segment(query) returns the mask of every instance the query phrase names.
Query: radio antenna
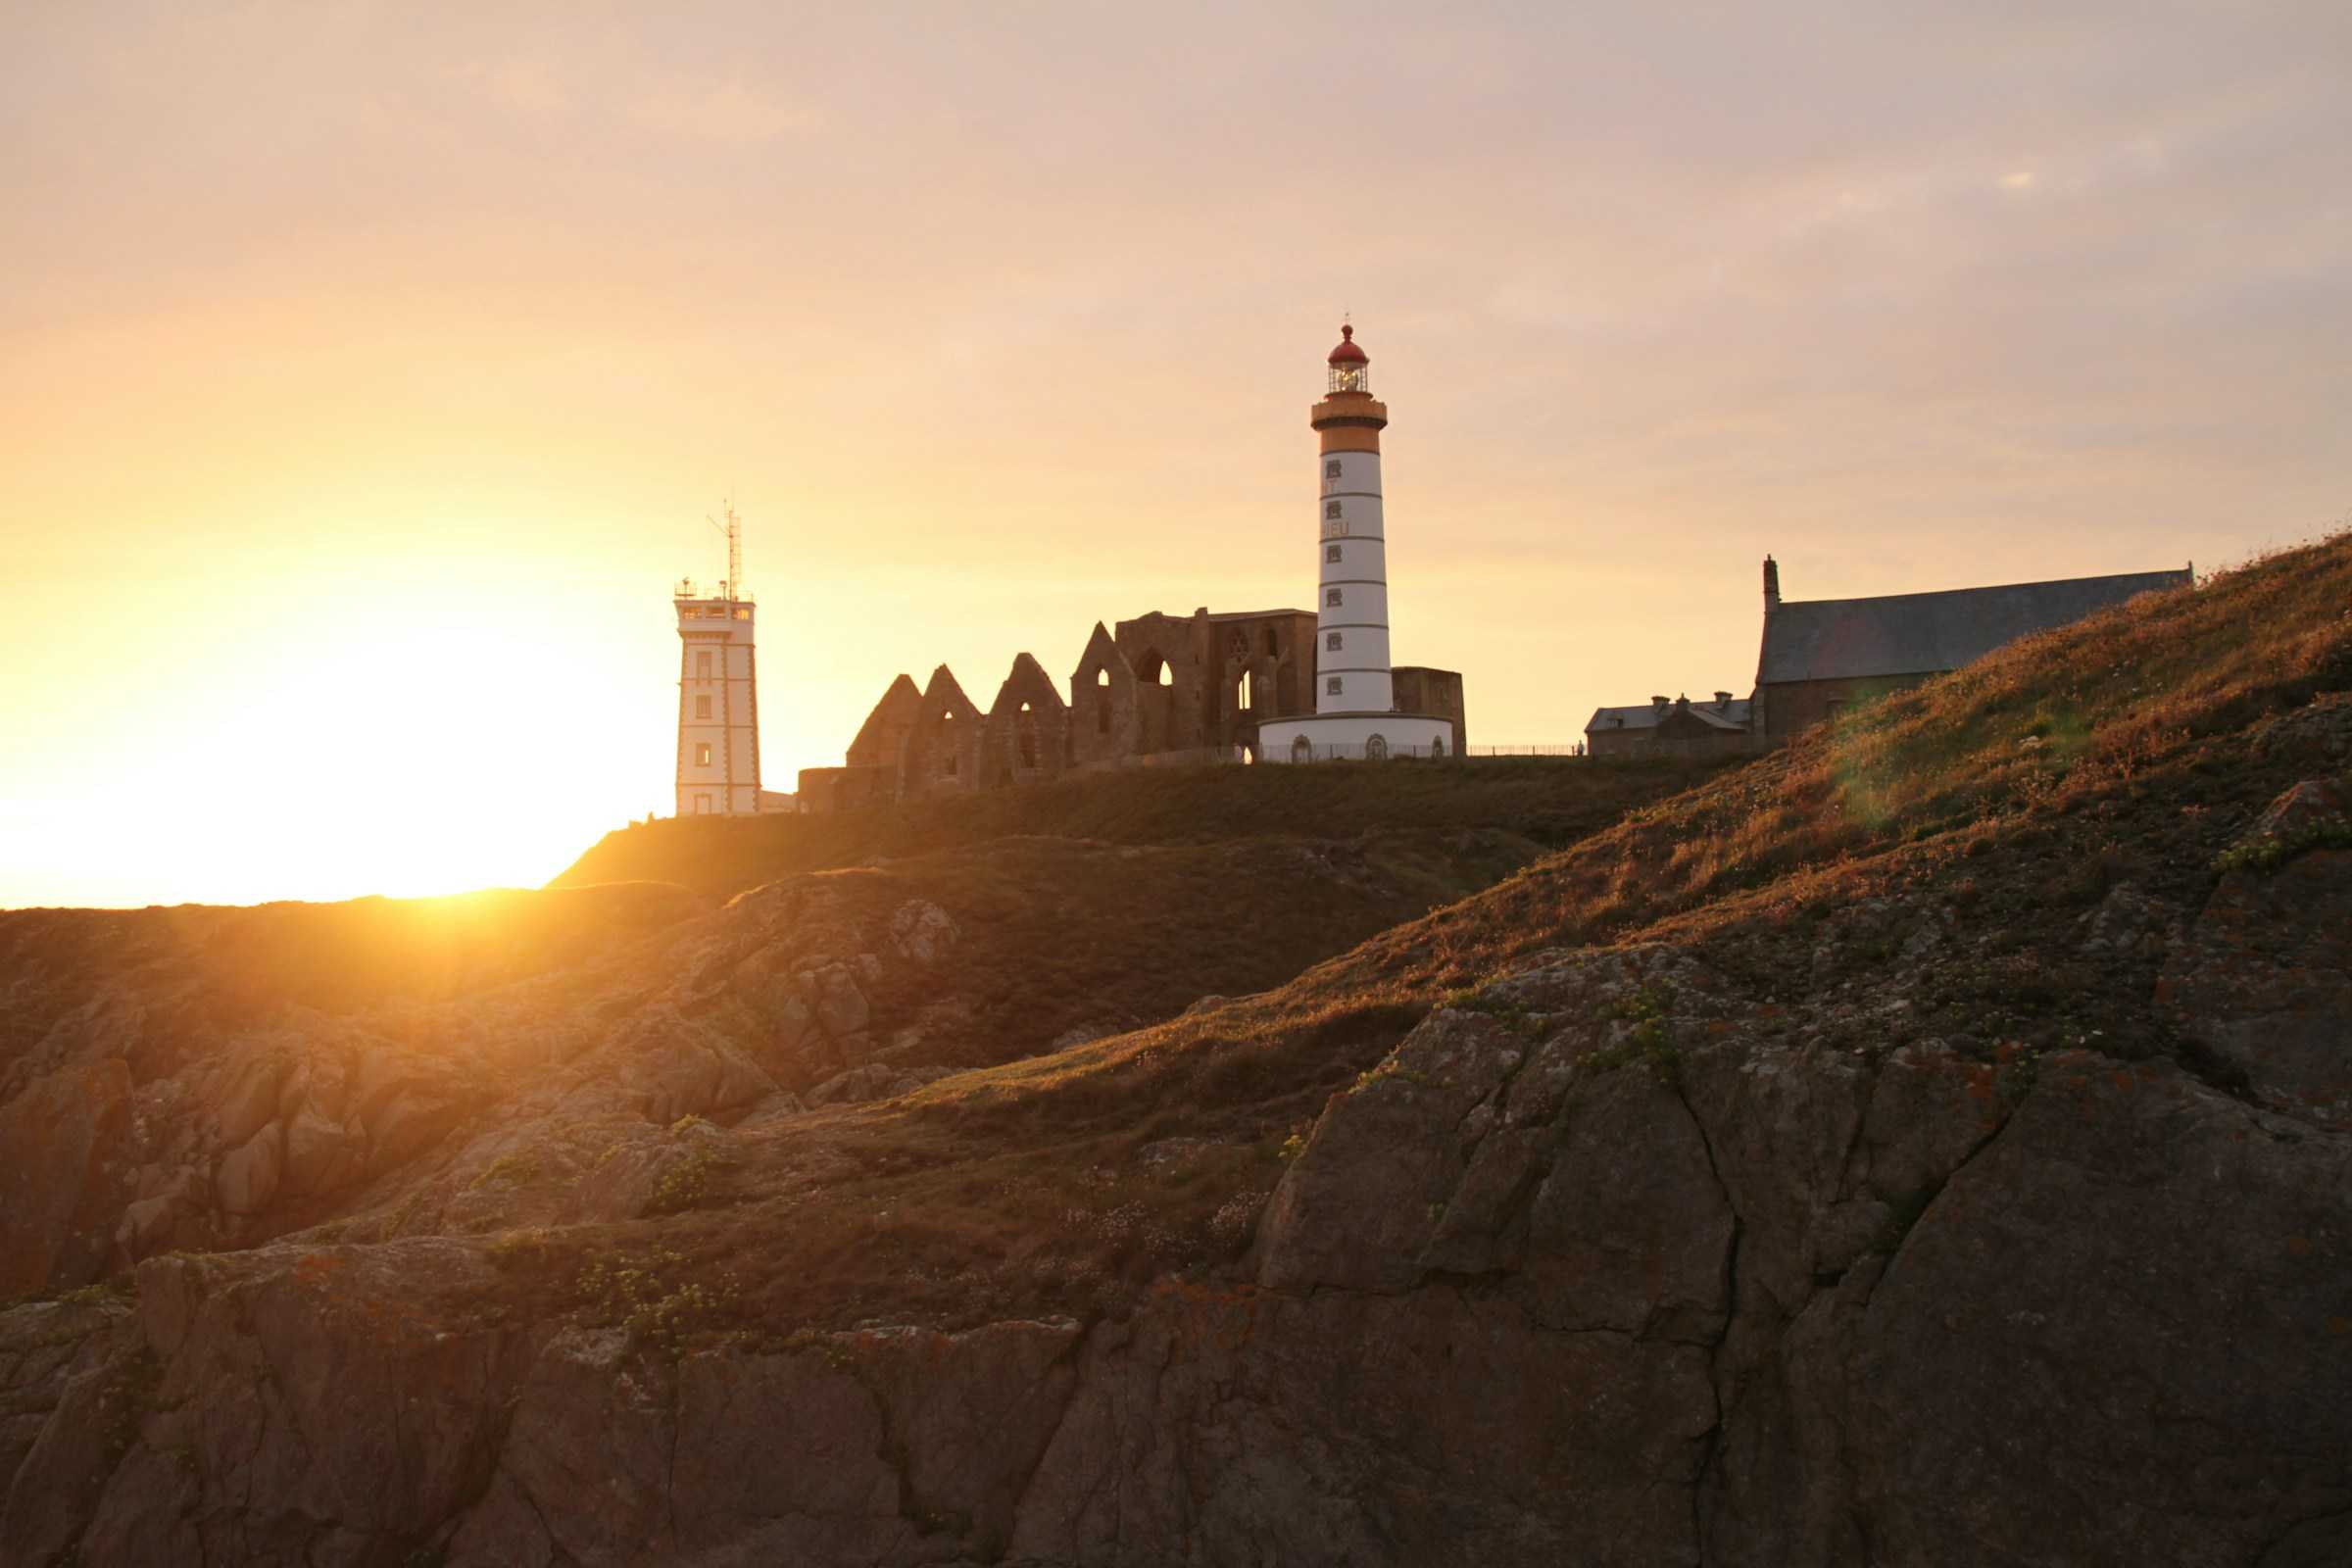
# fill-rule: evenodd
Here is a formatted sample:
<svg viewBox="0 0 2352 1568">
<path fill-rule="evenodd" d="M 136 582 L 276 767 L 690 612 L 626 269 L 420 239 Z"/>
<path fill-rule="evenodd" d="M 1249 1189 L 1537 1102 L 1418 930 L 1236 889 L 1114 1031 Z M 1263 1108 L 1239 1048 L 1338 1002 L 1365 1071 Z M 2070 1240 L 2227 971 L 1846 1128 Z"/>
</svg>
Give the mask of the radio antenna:
<svg viewBox="0 0 2352 1568">
<path fill-rule="evenodd" d="M 728 577 L 721 587 L 720 598 L 730 600 L 740 599 L 742 593 L 741 539 L 741 524 L 730 498 L 721 503 L 725 520 L 723 524 L 706 514 L 706 520 L 725 535 L 728 549 Z"/>
</svg>

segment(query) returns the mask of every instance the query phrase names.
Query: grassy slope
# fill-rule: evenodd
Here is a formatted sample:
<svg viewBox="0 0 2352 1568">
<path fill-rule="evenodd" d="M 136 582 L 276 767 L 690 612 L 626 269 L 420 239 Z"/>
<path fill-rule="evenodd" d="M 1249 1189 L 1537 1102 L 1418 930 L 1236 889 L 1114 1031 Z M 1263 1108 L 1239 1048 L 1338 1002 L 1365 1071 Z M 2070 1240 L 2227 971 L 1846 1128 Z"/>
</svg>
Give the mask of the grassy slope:
<svg viewBox="0 0 2352 1568">
<path fill-rule="evenodd" d="M 1400 858 L 1445 854 L 1444 836 L 1471 829 L 1515 834 L 1529 841 L 1530 856 L 1606 827 L 1631 808 L 1672 791 L 1705 771 L 1689 765 L 1529 759 L 1398 764 L 1387 767 L 1185 767 L 1073 775 L 1047 784 L 831 815 L 670 819 L 616 829 L 549 885 L 555 887 L 633 880 L 667 881 L 722 898 L 791 874 L 961 849 L 1001 838 L 1038 836 L 1099 840 L 1121 845 L 1190 845 L 1262 838 L 1355 839 L 1366 834 L 1395 845 Z"/>
<path fill-rule="evenodd" d="M 702 1208 L 656 1223 L 549 1239 L 536 1286 L 562 1299 L 566 1265 L 603 1249 L 651 1258 L 662 1277 L 731 1276 L 736 1295 L 711 1324 L 845 1323 L 875 1312 L 951 1322 L 1104 1303 L 1162 1270 L 1213 1261 L 1247 1233 L 1238 1224 L 1278 1175 L 1277 1146 L 1334 1091 L 1376 1062 L 1434 1002 L 1548 949 L 1645 940 L 1679 940 L 1754 986 L 1760 1006 L 1821 981 L 1806 964 L 1820 924 L 1869 897 L 1934 898 L 1999 940 L 1990 958 L 1936 965 L 1920 1029 L 1984 1054 L 2072 1040 L 2095 1019 L 2102 1047 L 2123 1055 L 2173 1054 L 2205 1071 L 2152 1013 L 2153 959 L 2089 967 L 2070 958 L 2075 923 L 2119 880 L 2194 907 L 2213 887 L 2215 859 L 2274 795 L 2310 769 L 2291 748 L 2256 744 L 2269 724 L 2323 692 L 2352 691 L 2352 539 L 2337 538 L 2020 644 L 1954 675 L 1866 709 L 1529 867 L 1496 887 L 1385 933 L 1271 993 L 1090 1046 L 946 1080 L 906 1101 L 822 1113 L 759 1133 Z M 1219 1141 L 1171 1176 L 1139 1153 L 1176 1135 Z"/>
</svg>

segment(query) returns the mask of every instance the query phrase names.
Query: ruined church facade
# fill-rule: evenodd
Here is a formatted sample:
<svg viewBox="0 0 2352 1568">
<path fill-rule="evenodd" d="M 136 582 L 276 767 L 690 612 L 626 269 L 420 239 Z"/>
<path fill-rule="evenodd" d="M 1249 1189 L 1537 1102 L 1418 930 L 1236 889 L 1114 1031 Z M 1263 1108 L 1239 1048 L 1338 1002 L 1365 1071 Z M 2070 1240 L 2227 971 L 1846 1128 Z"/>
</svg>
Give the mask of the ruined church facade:
<svg viewBox="0 0 2352 1568">
<path fill-rule="evenodd" d="M 1019 654 L 986 710 L 968 696 L 948 666 L 940 665 L 920 689 L 904 673 L 893 681 L 851 743 L 843 766 L 803 769 L 799 776 L 800 809 L 817 812 L 1032 782 L 1072 770 L 1193 760 L 1254 760 L 1260 723 L 1315 711 L 1318 614 L 1300 610 L 1217 613 L 1202 608 L 1186 616 L 1156 612 L 1095 627 L 1063 693 L 1030 654 Z M 1444 713 L 1451 722 L 1454 756 L 1460 756 L 1464 730 L 1461 676 L 1454 671 L 1413 667 L 1396 669 L 1399 692 L 1412 691 L 1418 711 Z"/>
</svg>

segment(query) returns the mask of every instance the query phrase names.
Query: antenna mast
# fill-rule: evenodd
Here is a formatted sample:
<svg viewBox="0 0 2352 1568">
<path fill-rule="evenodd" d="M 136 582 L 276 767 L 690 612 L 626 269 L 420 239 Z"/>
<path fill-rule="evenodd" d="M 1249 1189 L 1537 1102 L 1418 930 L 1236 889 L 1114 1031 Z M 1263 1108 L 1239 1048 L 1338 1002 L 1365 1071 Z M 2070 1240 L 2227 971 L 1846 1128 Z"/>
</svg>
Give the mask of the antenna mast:
<svg viewBox="0 0 2352 1568">
<path fill-rule="evenodd" d="M 725 521 L 723 525 L 706 514 L 706 519 L 725 533 L 728 549 L 728 576 L 720 586 L 719 598 L 732 601 L 742 598 L 741 525 L 730 497 L 721 504 Z"/>
</svg>

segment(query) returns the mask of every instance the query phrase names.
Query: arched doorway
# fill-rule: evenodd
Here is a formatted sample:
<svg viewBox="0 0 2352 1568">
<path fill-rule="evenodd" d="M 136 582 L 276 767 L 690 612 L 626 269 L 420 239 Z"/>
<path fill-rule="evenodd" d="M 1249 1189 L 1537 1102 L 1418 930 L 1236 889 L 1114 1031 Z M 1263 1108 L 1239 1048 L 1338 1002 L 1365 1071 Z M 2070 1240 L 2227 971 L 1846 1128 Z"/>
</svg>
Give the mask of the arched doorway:
<svg viewBox="0 0 2352 1568">
<path fill-rule="evenodd" d="M 1294 739 L 1291 749 L 1293 763 L 1300 763 L 1312 761 L 1312 747 L 1307 737 L 1302 734 Z"/>
<path fill-rule="evenodd" d="M 1389 747 L 1384 735 L 1374 733 L 1368 737 L 1365 743 L 1364 753 L 1366 760 L 1378 761 L 1387 760 L 1389 755 Z"/>
<path fill-rule="evenodd" d="M 1446 740 L 1441 735 L 1432 738 L 1431 755 L 1433 759 L 1443 759 L 1447 755 Z"/>
</svg>

